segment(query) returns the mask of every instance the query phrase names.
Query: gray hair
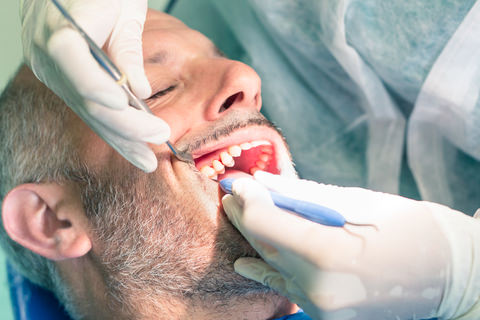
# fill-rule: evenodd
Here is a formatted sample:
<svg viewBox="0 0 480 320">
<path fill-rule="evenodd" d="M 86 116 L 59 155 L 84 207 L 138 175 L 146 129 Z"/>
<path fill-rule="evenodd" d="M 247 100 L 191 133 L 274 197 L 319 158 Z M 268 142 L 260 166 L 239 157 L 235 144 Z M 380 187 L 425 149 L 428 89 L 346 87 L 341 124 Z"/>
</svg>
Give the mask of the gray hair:
<svg viewBox="0 0 480 320">
<path fill-rule="evenodd" d="M 131 319 L 145 311 L 144 305 L 165 309 L 170 307 L 167 297 L 199 301 L 219 310 L 229 305 L 225 300 L 246 299 L 277 299 L 271 290 L 261 284 L 244 278 L 234 272 L 232 263 L 240 256 L 258 256 L 254 250 L 231 225 L 226 224 L 217 230 L 208 222 L 200 223 L 192 212 L 197 212 L 198 206 L 194 199 L 170 191 L 166 182 L 153 175 L 148 175 L 130 166 L 125 168 L 122 175 L 115 174 L 118 169 L 106 167 L 94 172 L 90 171 L 75 148 L 78 144 L 69 125 L 75 117 L 62 101 L 38 81 L 28 69 L 23 66 L 0 98 L 0 191 L 2 199 L 9 190 L 23 183 L 76 183 L 80 188 L 85 213 L 93 228 L 95 241 L 103 246 L 98 253 L 89 252 L 89 258 L 98 268 L 105 284 L 108 315 L 115 315 L 115 319 Z M 54 292 L 71 316 L 78 319 L 83 318 L 80 311 L 86 314 L 92 309 L 92 304 L 66 285 L 54 263 L 22 247 L 10 239 L 2 227 L 0 231 L 1 242 L 10 260 L 23 274 L 34 282 Z M 195 255 L 198 249 L 206 246 L 213 250 L 216 260 L 210 261 Z"/>
<path fill-rule="evenodd" d="M 69 180 L 69 176 L 81 166 L 78 161 L 77 153 L 72 143 L 73 139 L 69 132 L 67 119 L 73 115 L 63 102 L 34 77 L 30 70 L 26 66 L 21 66 L 0 97 L 0 194 L 2 202 L 8 191 L 21 184 L 54 181 L 59 182 Z M 35 283 L 55 293 L 73 317 L 76 313 L 67 290 L 64 286 L 62 280 L 54 262 L 34 253 L 15 242 L 9 237 L 1 222 L 0 235 L 0 242 L 10 263 L 22 274 Z"/>
</svg>

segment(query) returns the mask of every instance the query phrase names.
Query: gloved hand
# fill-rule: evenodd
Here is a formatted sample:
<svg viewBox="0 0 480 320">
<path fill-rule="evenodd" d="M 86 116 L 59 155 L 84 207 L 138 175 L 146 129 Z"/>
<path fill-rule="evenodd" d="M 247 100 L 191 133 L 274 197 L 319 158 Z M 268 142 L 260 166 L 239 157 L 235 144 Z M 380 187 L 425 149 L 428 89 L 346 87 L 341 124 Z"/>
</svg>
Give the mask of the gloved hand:
<svg viewBox="0 0 480 320">
<path fill-rule="evenodd" d="M 89 51 L 88 45 L 79 34 L 70 27 L 59 11 L 50 0 L 21 0 L 22 36 L 25 59 L 37 77 L 62 99 L 103 139 L 134 165 L 148 172 L 154 171 L 157 166 L 157 159 L 147 143 L 161 144 L 170 137 L 170 129 L 168 124 L 159 118 L 128 106 L 127 96 L 122 90 L 98 64 Z M 143 68 L 142 33 L 147 11 L 147 0 L 62 0 L 61 2 L 70 14 L 99 47 L 103 48 L 112 60 L 126 75 L 132 90 L 141 99 L 150 97 L 151 89 Z"/>
<path fill-rule="evenodd" d="M 233 195 L 224 196 L 223 204 L 228 217 L 264 259 L 240 258 L 234 263 L 235 271 L 246 277 L 265 284 L 291 299 L 315 319 L 426 319 L 436 317 L 443 319 L 480 319 L 480 221 L 444 206 L 432 203 L 416 201 L 397 196 L 356 188 L 345 188 L 320 184 L 310 181 L 289 179 L 258 171 L 255 176 L 257 182 L 251 179 L 238 179 L 233 184 Z M 350 222 L 373 225 L 377 227 L 347 225 L 343 228 L 328 227 L 305 220 L 275 207 L 264 186 L 288 196 L 317 203 L 338 211 Z"/>
</svg>

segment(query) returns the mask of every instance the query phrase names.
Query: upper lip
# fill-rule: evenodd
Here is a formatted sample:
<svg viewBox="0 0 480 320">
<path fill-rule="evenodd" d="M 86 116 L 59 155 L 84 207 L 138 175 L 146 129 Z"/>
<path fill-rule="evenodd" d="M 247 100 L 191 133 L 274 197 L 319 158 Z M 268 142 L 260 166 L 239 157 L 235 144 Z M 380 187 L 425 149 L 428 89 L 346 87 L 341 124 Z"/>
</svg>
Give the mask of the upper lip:
<svg viewBox="0 0 480 320">
<path fill-rule="evenodd" d="M 253 125 L 247 127 L 241 128 L 234 131 L 228 135 L 223 137 L 218 140 L 207 143 L 194 150 L 191 151 L 193 158 L 196 159 L 217 150 L 226 148 L 233 145 L 238 145 L 247 142 L 262 140 L 270 141 L 277 153 L 282 143 L 282 137 L 274 130 L 266 126 Z"/>
</svg>

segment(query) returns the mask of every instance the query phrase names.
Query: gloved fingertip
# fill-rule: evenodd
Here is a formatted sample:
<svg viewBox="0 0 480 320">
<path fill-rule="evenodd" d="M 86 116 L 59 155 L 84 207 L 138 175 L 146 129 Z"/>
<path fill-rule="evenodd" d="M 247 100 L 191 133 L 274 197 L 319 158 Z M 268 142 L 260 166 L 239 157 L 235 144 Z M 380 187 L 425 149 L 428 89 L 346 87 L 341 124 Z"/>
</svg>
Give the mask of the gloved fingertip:
<svg viewBox="0 0 480 320">
<path fill-rule="evenodd" d="M 153 144 L 159 145 L 164 143 L 169 139 L 170 135 L 170 131 L 168 128 L 168 131 L 162 131 L 157 134 L 150 136 L 146 138 L 145 139 L 146 142 L 149 142 Z"/>
<path fill-rule="evenodd" d="M 273 289 L 282 294 L 287 296 L 288 292 L 286 289 L 286 285 L 287 283 L 282 274 L 270 265 L 263 260 L 255 258 L 247 257 L 237 259 L 234 263 L 234 268 L 235 272 L 241 275 L 246 278 L 256 281 L 265 285 Z"/>
<path fill-rule="evenodd" d="M 153 164 L 147 164 L 143 165 L 140 169 L 146 173 L 151 173 L 155 171 L 157 167 L 157 166 L 156 162 L 153 166 Z"/>
<path fill-rule="evenodd" d="M 227 207 L 231 205 L 233 203 L 230 201 L 235 201 L 232 195 L 228 194 L 227 194 L 223 196 L 221 200 L 222 200 L 222 203 L 224 207 L 227 206 Z"/>
<path fill-rule="evenodd" d="M 256 180 L 259 180 L 271 177 L 273 174 L 261 170 L 257 170 L 253 175 Z"/>
<path fill-rule="evenodd" d="M 152 92 L 151 86 L 146 76 L 143 68 L 139 69 L 140 68 L 136 68 L 131 70 L 128 75 L 129 81 L 131 88 L 135 95 L 141 99 L 146 99 L 150 97 Z"/>
<path fill-rule="evenodd" d="M 159 145 L 164 143 L 170 138 L 171 132 L 170 126 L 162 119 L 153 115 L 149 115 L 147 119 L 145 119 L 144 125 L 152 129 L 153 133 L 146 137 L 144 137 L 144 141 Z"/>
<path fill-rule="evenodd" d="M 147 173 L 151 173 L 155 171 L 158 165 L 158 162 L 153 152 L 150 153 L 152 154 L 146 155 L 142 155 L 136 154 L 131 158 L 129 158 L 129 161 L 135 166 L 143 171 Z"/>
<path fill-rule="evenodd" d="M 268 172 L 258 170 L 254 175 L 254 179 L 258 182 L 268 187 L 275 183 L 276 178 L 280 177 L 279 175 L 275 175 Z"/>
<path fill-rule="evenodd" d="M 237 206 L 241 206 L 239 204 L 233 196 L 229 194 L 226 194 L 222 199 L 222 204 L 225 210 L 228 211 L 227 214 L 232 214 L 232 210 L 236 208 Z"/>
<path fill-rule="evenodd" d="M 232 192 L 243 204 L 247 198 L 251 200 L 260 200 L 260 201 L 269 199 L 271 203 L 270 195 L 267 189 L 265 188 L 257 182 L 250 178 L 239 178 L 233 182 L 232 187 Z"/>
<path fill-rule="evenodd" d="M 285 281 L 280 273 L 274 268 L 261 259 L 248 257 L 247 257 L 237 259 L 234 263 L 234 268 L 235 272 L 241 275 L 246 278 L 253 280 L 268 286 L 280 292 L 284 292 Z"/>
<path fill-rule="evenodd" d="M 222 202 L 224 210 L 227 216 L 234 226 L 238 228 L 239 226 L 239 214 L 241 214 L 242 210 L 240 205 L 235 198 L 231 195 L 226 195 L 222 198 Z"/>
<path fill-rule="evenodd" d="M 245 277 L 255 281 L 262 282 L 262 276 L 264 269 L 264 263 L 260 259 L 247 257 L 237 259 L 234 263 L 234 268 L 235 272 Z"/>
<path fill-rule="evenodd" d="M 250 188 L 256 183 L 250 178 L 240 178 L 235 180 L 232 184 L 232 192 L 234 195 L 241 196 L 248 192 L 249 188 Z"/>
</svg>

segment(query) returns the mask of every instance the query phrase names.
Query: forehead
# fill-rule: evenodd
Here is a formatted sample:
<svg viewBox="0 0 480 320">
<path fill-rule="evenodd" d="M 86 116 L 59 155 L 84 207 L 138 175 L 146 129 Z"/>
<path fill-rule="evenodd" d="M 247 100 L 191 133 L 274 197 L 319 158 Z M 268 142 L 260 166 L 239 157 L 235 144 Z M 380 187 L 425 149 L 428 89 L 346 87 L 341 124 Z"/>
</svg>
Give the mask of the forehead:
<svg viewBox="0 0 480 320">
<path fill-rule="evenodd" d="M 152 28 L 188 28 L 182 21 L 170 15 L 163 12 L 151 9 L 148 9 L 145 25 L 145 30 Z"/>
<path fill-rule="evenodd" d="M 177 18 L 155 10 L 149 9 L 143 32 L 143 46 L 145 63 L 153 62 L 155 63 L 163 61 L 157 61 L 167 58 L 161 55 L 169 55 L 173 54 L 185 56 L 183 55 L 197 54 L 203 52 L 210 52 L 215 51 L 215 46 L 208 38 L 199 32 L 190 28 Z"/>
</svg>

